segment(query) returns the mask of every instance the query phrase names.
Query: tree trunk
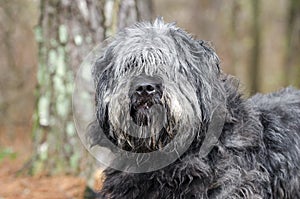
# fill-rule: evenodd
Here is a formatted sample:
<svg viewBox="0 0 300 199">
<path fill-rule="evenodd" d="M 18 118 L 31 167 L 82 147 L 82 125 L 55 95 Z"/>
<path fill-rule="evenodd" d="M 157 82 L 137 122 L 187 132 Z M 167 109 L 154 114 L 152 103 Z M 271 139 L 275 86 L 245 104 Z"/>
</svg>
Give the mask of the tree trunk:
<svg viewBox="0 0 300 199">
<path fill-rule="evenodd" d="M 230 34 L 232 42 L 232 50 L 231 55 L 232 63 L 228 71 L 230 75 L 236 75 L 237 62 L 239 49 L 239 45 L 236 38 L 237 38 L 237 18 L 240 10 L 240 6 L 238 0 L 233 0 L 231 9 L 230 22 Z"/>
<path fill-rule="evenodd" d="M 292 84 L 292 85 L 300 87 L 300 58 L 299 54 L 300 48 L 300 1 L 298 0 L 289 0 L 290 3 L 288 11 L 288 17 L 286 31 L 286 56 L 285 67 L 286 71 L 285 78 L 285 84 L 287 85 Z"/>
<path fill-rule="evenodd" d="M 101 0 L 44 0 L 40 2 L 40 13 L 39 24 L 36 30 L 36 36 L 39 46 L 39 64 L 37 76 L 38 82 L 36 93 L 37 97 L 36 104 L 36 110 L 34 116 L 34 122 L 33 135 L 35 152 L 30 165 L 30 170 L 32 174 L 40 173 L 53 174 L 63 173 L 74 174 L 81 173 L 86 176 L 90 175 L 93 160 L 83 147 L 76 133 L 72 116 L 72 104 L 71 100 L 74 85 L 75 73 L 83 59 L 93 47 L 103 41 L 105 36 L 113 34 L 123 24 L 128 25 L 138 20 L 144 12 L 137 6 L 140 1 L 126 0 L 121 1 Z M 127 15 L 132 15 L 126 19 Z"/>
<path fill-rule="evenodd" d="M 260 1 L 258 0 L 253 0 L 252 3 L 252 11 L 253 21 L 252 30 L 253 40 L 251 57 L 250 64 L 249 72 L 250 82 L 250 92 L 251 94 L 255 93 L 259 91 L 260 79 L 259 75 L 260 63 L 260 58 L 261 50 L 260 45 L 261 41 L 260 32 L 260 16 L 259 18 L 260 10 Z"/>
</svg>

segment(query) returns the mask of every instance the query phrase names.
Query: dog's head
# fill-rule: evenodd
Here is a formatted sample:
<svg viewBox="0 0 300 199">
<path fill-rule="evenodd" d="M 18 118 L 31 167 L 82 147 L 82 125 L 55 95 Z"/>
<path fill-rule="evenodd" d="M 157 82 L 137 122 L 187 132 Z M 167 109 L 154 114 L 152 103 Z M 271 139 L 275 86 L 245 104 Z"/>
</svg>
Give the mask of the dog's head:
<svg viewBox="0 0 300 199">
<path fill-rule="evenodd" d="M 220 88 L 219 77 L 220 73 L 219 60 L 215 52 L 206 42 L 193 39 L 189 34 L 172 24 L 166 24 L 159 19 L 152 23 L 142 23 L 125 29 L 117 34 L 108 45 L 94 65 L 93 74 L 96 90 L 96 95 L 97 123 L 91 135 L 93 145 L 97 144 L 101 145 L 101 137 L 97 131 L 101 129 L 111 142 L 125 150 L 139 153 L 155 151 L 167 145 L 175 136 L 184 142 L 185 138 L 191 136 L 201 137 L 201 129 L 205 129 L 205 124 L 209 122 L 211 117 L 214 98 L 218 98 Z"/>
</svg>

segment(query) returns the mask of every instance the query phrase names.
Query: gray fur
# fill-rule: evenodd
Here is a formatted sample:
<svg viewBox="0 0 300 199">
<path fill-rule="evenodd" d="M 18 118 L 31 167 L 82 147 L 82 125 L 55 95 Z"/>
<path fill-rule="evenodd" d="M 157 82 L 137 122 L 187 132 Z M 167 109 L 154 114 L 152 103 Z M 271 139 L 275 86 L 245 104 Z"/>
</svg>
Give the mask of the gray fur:
<svg viewBox="0 0 300 199">
<path fill-rule="evenodd" d="M 191 133 L 195 133 L 195 137 L 191 145 L 186 152 L 172 164 L 157 171 L 137 174 L 123 172 L 112 169 L 105 169 L 106 179 L 100 195 L 105 198 L 247 198 L 300 198 L 300 92 L 291 87 L 270 95 L 257 95 L 249 99 L 244 99 L 239 92 L 235 79 L 222 73 L 219 67 L 219 60 L 214 50 L 205 42 L 196 40 L 173 24 L 166 24 L 159 19 L 152 23 L 141 23 L 125 29 L 116 35 L 96 62 L 93 73 L 96 89 L 97 120 L 91 126 L 89 136 L 92 146 L 96 145 L 105 146 L 100 135 L 101 130 L 114 144 L 123 149 L 134 152 L 149 152 L 158 150 L 166 144 L 176 133 L 182 141 Z M 158 103 L 167 109 L 164 133 L 159 139 L 153 134 L 147 139 L 140 140 L 128 136 L 130 113 L 130 83 L 132 79 L 140 75 L 157 76 L 161 78 L 164 84 L 164 93 L 162 98 Z M 222 133 L 210 152 L 203 158 L 199 152 L 203 141 L 207 134 L 208 127 L 211 122 L 214 109 L 218 104 L 222 104 L 226 109 L 225 123 L 222 128 Z"/>
</svg>

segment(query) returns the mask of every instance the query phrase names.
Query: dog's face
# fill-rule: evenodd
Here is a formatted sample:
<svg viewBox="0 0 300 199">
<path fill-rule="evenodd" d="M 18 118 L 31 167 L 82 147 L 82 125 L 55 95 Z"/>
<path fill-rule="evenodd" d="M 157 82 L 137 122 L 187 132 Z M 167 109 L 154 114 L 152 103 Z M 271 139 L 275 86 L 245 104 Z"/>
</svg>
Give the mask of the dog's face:
<svg viewBox="0 0 300 199">
<path fill-rule="evenodd" d="M 204 42 L 195 40 L 185 32 L 171 24 L 165 24 L 159 20 L 151 24 L 144 24 L 125 29 L 116 36 L 106 48 L 102 55 L 95 63 L 93 74 L 95 80 L 96 92 L 97 122 L 106 135 L 115 144 L 124 150 L 141 153 L 158 150 L 166 145 L 177 135 L 182 140 L 187 137 L 201 133 L 198 129 L 203 129 L 203 125 L 211 118 L 211 102 L 217 90 L 220 71 L 218 58 L 213 50 Z M 95 139 L 93 144 L 98 144 L 99 140 Z"/>
</svg>

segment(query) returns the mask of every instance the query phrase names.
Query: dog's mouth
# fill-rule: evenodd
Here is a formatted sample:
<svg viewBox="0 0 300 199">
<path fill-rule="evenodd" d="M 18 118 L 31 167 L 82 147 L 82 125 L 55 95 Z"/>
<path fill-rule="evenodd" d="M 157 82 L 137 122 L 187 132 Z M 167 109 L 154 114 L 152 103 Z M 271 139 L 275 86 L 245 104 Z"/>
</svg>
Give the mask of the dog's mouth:
<svg viewBox="0 0 300 199">
<path fill-rule="evenodd" d="M 148 126 L 150 123 L 150 109 L 152 108 L 155 103 L 153 101 L 147 100 L 142 100 L 138 102 L 132 105 L 131 104 L 130 111 L 130 115 L 134 122 L 136 124 L 139 126 Z"/>
<path fill-rule="evenodd" d="M 147 101 L 142 101 L 137 104 L 134 108 L 137 110 L 146 111 L 150 109 L 154 103 L 155 102 L 149 101 L 145 100 Z"/>
</svg>

